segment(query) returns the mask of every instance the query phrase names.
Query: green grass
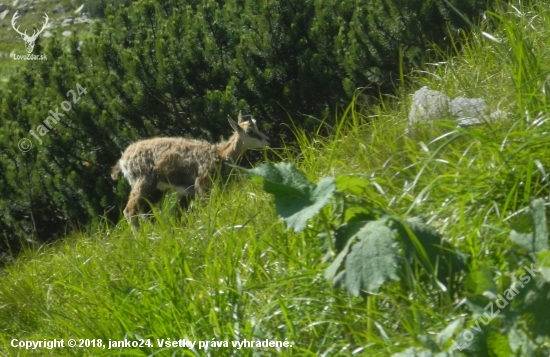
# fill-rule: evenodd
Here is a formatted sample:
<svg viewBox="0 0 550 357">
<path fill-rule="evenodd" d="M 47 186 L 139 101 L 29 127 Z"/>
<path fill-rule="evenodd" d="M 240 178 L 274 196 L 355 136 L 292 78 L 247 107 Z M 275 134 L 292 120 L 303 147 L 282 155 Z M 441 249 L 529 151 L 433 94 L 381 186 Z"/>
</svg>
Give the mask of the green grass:
<svg viewBox="0 0 550 357">
<path fill-rule="evenodd" d="M 114 227 L 102 223 L 48 246 L 30 249 L 0 273 L 0 355 L 77 356 L 117 355 L 122 356 L 327 356 L 352 355 L 389 356 L 413 346 L 424 346 L 453 321 L 460 318 L 463 329 L 473 324 L 477 316 L 462 303 L 467 296 L 473 301 L 484 292 L 475 274 L 487 270 L 498 294 L 507 289 L 526 263 L 528 256 L 510 242 L 510 231 L 526 224 L 520 213 L 536 198 L 549 198 L 548 82 L 549 68 L 550 12 L 542 0 L 526 5 L 507 8 L 498 15 L 488 15 L 488 22 L 468 37 L 461 51 L 427 71 L 414 73 L 414 88 L 402 88 L 400 97 L 387 98 L 376 107 L 367 107 L 357 98 L 340 117 L 331 137 L 322 137 L 296 130 L 298 146 L 275 150 L 282 160 L 292 162 L 314 182 L 327 175 L 354 175 L 368 182 L 361 194 L 370 205 L 401 217 L 421 216 L 450 242 L 469 255 L 470 275 L 459 275 L 460 288 L 453 291 L 422 280 L 423 272 L 411 270 L 406 280 L 385 284 L 380 293 L 364 299 L 351 297 L 342 289 L 333 289 L 324 277 L 322 242 L 317 236 L 321 223 L 313 219 L 303 234 L 287 231 L 276 215 L 269 195 L 258 184 L 242 176 L 223 189 L 217 186 L 208 199 L 194 202 L 188 212 L 177 215 L 171 198 L 155 210 L 155 219 L 143 222 L 140 232 L 135 235 L 124 221 Z M 415 130 L 410 136 L 405 135 L 410 94 L 424 84 L 453 96 L 484 97 L 490 109 L 510 112 L 509 119 L 463 130 L 444 122 Z M 12 340 L 75 339 L 129 340 L 150 339 L 153 347 L 103 349 L 94 347 L 28 350 L 9 347 Z M 535 354 L 519 351 L 515 355 L 547 355 L 550 344 L 549 331 L 538 331 L 521 319 L 524 328 L 520 340 L 535 345 Z M 288 340 L 292 348 L 232 348 L 231 341 Z M 208 341 L 209 349 L 159 348 L 156 339 Z M 493 355 L 510 356 L 506 350 L 498 351 L 489 341 L 480 351 L 492 351 Z M 483 331 L 508 331 L 498 318 Z M 211 341 L 227 341 L 230 347 L 210 347 Z M 523 301 L 518 298 L 507 309 L 521 309 Z M 451 338 L 440 347 L 444 350 L 451 348 Z"/>
</svg>

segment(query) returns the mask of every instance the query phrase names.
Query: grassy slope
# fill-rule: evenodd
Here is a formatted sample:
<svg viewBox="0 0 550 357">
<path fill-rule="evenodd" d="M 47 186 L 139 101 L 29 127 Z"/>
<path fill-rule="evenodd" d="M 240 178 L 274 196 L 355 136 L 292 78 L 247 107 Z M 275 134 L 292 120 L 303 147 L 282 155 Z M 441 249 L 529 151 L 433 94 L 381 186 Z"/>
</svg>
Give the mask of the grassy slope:
<svg viewBox="0 0 550 357">
<path fill-rule="evenodd" d="M 247 356 L 276 354 L 275 350 L 220 348 L 201 350 L 147 348 L 103 349 L 17 350 L 9 347 L 10 339 L 98 338 L 114 340 L 144 338 L 156 339 L 173 338 L 227 341 L 261 338 L 292 341 L 293 347 L 280 350 L 280 355 L 321 356 L 361 354 L 387 356 L 419 343 L 419 336 L 440 332 L 452 319 L 466 312 L 455 307 L 459 297 L 420 284 L 406 291 L 396 283 L 387 284 L 376 297 L 366 301 L 349 297 L 343 290 L 332 290 L 323 277 L 321 242 L 314 235 L 286 232 L 276 216 L 269 197 L 256 183 L 242 178 L 221 192 L 217 188 L 207 202 L 195 203 L 180 222 L 171 212 L 169 199 L 157 213 L 156 223 L 145 223 L 139 235 L 134 237 L 124 221 L 116 227 L 97 226 L 84 233 L 75 233 L 56 245 L 29 251 L 1 274 L 0 295 L 0 355 L 154 355 L 165 356 L 178 355 Z M 419 129 L 410 137 L 403 135 L 407 119 L 408 91 L 375 109 L 362 107 L 357 102 L 340 118 L 342 129 L 329 138 L 309 137 L 298 131 L 300 148 L 279 150 L 282 159 L 293 162 L 314 181 L 325 175 L 359 175 L 372 184 L 365 194 L 374 205 L 404 216 L 420 214 L 463 251 L 471 255 L 471 267 L 488 266 L 498 277 L 515 268 L 509 260 L 509 215 L 526 207 L 532 198 L 548 195 L 547 185 L 530 179 L 550 167 L 547 135 L 542 129 L 548 114 L 544 68 L 548 68 L 550 16 L 545 5 L 508 12 L 498 29 L 485 29 L 503 41 L 503 45 L 477 34 L 459 56 L 434 66 L 431 71 L 415 74 L 417 86 L 426 85 L 454 96 L 484 97 L 492 110 L 499 108 L 512 113 L 510 120 L 439 136 L 446 126 Z M 537 115 L 543 125 L 530 125 Z"/>
</svg>

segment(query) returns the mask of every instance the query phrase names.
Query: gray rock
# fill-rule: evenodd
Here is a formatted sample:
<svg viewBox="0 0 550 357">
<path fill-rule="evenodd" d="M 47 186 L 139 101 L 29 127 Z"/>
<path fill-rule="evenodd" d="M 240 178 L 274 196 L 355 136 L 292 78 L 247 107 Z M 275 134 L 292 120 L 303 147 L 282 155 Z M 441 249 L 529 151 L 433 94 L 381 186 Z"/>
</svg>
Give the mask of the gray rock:
<svg viewBox="0 0 550 357">
<path fill-rule="evenodd" d="M 65 31 L 62 33 L 62 37 L 63 36 L 67 37 L 71 35 L 73 33 L 70 31 Z"/>
<path fill-rule="evenodd" d="M 494 121 L 500 121 L 508 119 L 509 114 L 506 112 L 499 109 L 490 114 L 489 118 Z"/>
<path fill-rule="evenodd" d="M 487 115 L 486 106 L 485 101 L 480 98 L 470 98 L 458 97 L 451 101 L 450 107 L 451 115 L 454 118 L 458 120 L 462 120 L 464 119 L 471 120 L 475 119 L 480 120 Z"/>
<path fill-rule="evenodd" d="M 84 4 L 83 4 L 73 12 L 76 14 L 77 14 L 81 12 L 84 6 Z"/>
<path fill-rule="evenodd" d="M 435 90 L 431 90 L 427 87 L 423 87 L 413 94 L 411 108 L 409 114 L 409 124 L 414 124 L 423 122 L 427 122 L 444 119 L 450 117 L 450 98 L 445 94 Z"/>
<path fill-rule="evenodd" d="M 497 110 L 489 115 L 484 98 L 472 98 L 458 97 L 452 100 L 444 93 L 423 87 L 413 94 L 411 108 L 409 114 L 409 124 L 413 124 L 425 122 L 430 122 L 442 119 L 455 119 L 458 127 L 467 127 L 482 124 L 488 121 L 498 121 L 507 119 L 511 114 L 501 110 Z M 410 133 L 410 128 L 406 128 L 406 133 Z"/>
<path fill-rule="evenodd" d="M 87 23 L 91 23 L 92 21 L 92 20 L 88 18 L 84 15 L 83 16 L 75 18 L 74 23 L 75 24 Z"/>
<path fill-rule="evenodd" d="M 8 5 L 4 4 L 0 4 L 0 12 L 3 12 L 10 9 L 10 7 Z"/>
<path fill-rule="evenodd" d="M 0 20 L 4 20 L 9 13 L 10 11 L 11 10 L 7 9 L 1 12 L 0 13 Z"/>
<path fill-rule="evenodd" d="M 70 26 L 74 21 L 75 20 L 71 17 L 68 17 L 64 19 L 61 25 L 61 27 L 63 27 Z"/>
<path fill-rule="evenodd" d="M 41 36 L 45 38 L 49 38 L 53 35 L 52 34 L 50 31 L 46 30 Z"/>
<path fill-rule="evenodd" d="M 482 124 L 483 122 L 483 120 L 479 118 L 470 117 L 468 118 L 457 118 L 457 125 L 460 127 L 467 127 Z"/>
<path fill-rule="evenodd" d="M 65 13 L 65 11 L 62 5 L 60 4 L 58 4 L 54 9 L 52 12 L 55 14 L 58 14 Z"/>
</svg>

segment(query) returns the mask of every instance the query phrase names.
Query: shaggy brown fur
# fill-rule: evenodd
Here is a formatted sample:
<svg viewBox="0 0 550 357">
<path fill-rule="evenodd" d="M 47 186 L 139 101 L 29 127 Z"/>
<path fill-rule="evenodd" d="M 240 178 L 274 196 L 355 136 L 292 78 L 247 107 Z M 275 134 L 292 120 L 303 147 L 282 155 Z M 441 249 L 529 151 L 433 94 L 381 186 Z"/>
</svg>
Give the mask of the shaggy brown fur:
<svg viewBox="0 0 550 357">
<path fill-rule="evenodd" d="M 229 140 L 214 144 L 199 140 L 179 138 L 156 138 L 139 141 L 130 145 L 125 151 L 117 164 L 113 167 L 111 177 L 115 180 L 119 179 L 122 173 L 132 187 L 128 202 L 124 211 L 126 219 L 137 227 L 136 213 L 147 213 L 150 208 L 148 202 L 152 204 L 158 202 L 166 191 L 173 189 L 178 193 L 181 206 L 185 208 L 192 197 L 205 191 L 208 187 L 211 180 L 221 168 L 224 162 L 235 162 L 247 149 L 262 148 L 269 145 L 268 138 L 258 130 L 254 119 L 243 121 L 240 112 L 238 124 L 229 118 L 229 122 L 235 132 Z"/>
</svg>

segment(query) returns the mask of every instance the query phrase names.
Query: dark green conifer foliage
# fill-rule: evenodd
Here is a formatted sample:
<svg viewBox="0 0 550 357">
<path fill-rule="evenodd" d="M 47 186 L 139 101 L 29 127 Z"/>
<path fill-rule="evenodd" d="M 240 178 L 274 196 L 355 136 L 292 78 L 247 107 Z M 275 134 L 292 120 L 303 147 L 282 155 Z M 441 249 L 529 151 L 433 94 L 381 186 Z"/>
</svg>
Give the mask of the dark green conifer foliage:
<svg viewBox="0 0 550 357">
<path fill-rule="evenodd" d="M 357 87 L 368 87 L 366 94 L 377 94 L 379 89 L 388 92 L 394 88 L 399 68 L 399 50 L 403 50 L 405 70 L 421 65 L 434 43 L 444 46 L 449 42 L 448 32 L 464 26 L 461 18 L 453 13 L 443 0 L 306 0 L 292 1 L 270 0 L 141 0 L 116 9 L 110 5 L 104 10 L 104 22 L 95 23 L 91 34 L 79 43 L 80 38 L 42 40 L 36 49 L 48 56 L 48 61 L 33 61 L 16 75 L 0 94 L 0 217 L 1 251 L 21 239 L 49 239 L 63 233 L 66 228 L 83 225 L 106 214 L 108 219 L 117 221 L 126 197 L 127 184 L 122 180 L 115 184 L 109 177 L 110 169 L 127 145 L 136 140 L 156 136 L 194 136 L 215 141 L 231 132 L 226 117 L 235 117 L 239 110 L 257 117 L 263 130 L 276 140 L 282 135 L 291 140 L 286 130 L 290 115 L 297 125 L 312 131 L 319 122 L 307 117 L 331 118 L 338 106 L 347 104 Z M 474 20 L 486 7 L 485 1 L 450 0 L 452 4 Z M 30 139 L 35 147 L 24 154 L 18 148 L 18 141 L 24 138 Z M 61 113 L 60 120 L 49 127 L 43 124 L 52 111 Z M 37 132 L 40 125 L 44 128 L 40 133 L 41 145 L 29 133 L 29 129 Z M 63 110 L 62 102 L 70 102 L 70 110 Z"/>
</svg>

